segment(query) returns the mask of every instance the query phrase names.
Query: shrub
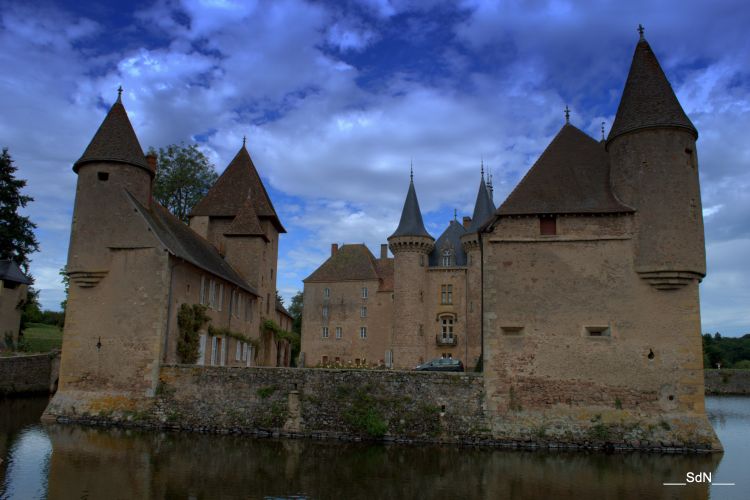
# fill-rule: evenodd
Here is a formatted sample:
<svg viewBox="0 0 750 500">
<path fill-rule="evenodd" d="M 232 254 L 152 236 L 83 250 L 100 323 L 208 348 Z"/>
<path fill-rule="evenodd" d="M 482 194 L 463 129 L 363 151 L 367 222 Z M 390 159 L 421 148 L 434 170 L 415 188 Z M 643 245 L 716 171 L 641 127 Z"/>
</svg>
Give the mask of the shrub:
<svg viewBox="0 0 750 500">
<path fill-rule="evenodd" d="M 179 358 L 182 363 L 193 364 L 198 360 L 199 352 L 199 330 L 205 326 L 210 320 L 206 313 L 206 307 L 202 305 L 196 304 L 190 305 L 186 304 L 182 304 L 177 315 L 179 335 L 177 347 L 177 353 Z"/>
</svg>

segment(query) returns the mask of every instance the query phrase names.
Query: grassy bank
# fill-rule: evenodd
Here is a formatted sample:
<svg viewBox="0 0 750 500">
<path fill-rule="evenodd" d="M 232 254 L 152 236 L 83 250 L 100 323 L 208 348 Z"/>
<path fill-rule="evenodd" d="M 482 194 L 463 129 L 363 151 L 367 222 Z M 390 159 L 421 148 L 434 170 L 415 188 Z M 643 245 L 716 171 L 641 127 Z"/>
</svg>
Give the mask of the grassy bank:
<svg viewBox="0 0 750 500">
<path fill-rule="evenodd" d="M 62 330 L 57 326 L 38 323 L 29 323 L 24 331 L 22 345 L 23 350 L 27 352 L 48 352 L 54 349 L 60 349 L 62 344 Z"/>
</svg>

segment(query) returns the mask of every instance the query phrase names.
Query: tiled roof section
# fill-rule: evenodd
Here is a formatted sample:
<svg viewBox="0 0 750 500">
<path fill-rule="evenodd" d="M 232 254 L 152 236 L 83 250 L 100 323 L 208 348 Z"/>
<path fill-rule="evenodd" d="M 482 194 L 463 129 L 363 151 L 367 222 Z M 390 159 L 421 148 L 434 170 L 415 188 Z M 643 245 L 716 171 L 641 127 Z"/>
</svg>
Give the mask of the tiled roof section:
<svg viewBox="0 0 750 500">
<path fill-rule="evenodd" d="M 664 126 L 683 127 L 693 132 L 697 139 L 698 133 L 678 101 L 670 84 L 648 42 L 643 39 L 637 44 L 623 93 L 613 125 L 608 137 L 608 142 L 620 135 L 636 129 Z"/>
<path fill-rule="evenodd" d="M 327 259 L 322 265 L 303 281 L 306 282 L 325 282 L 348 281 L 371 280 L 380 279 L 376 267 L 376 259 L 367 247 L 363 244 L 347 244 L 341 246 L 334 255 Z"/>
<path fill-rule="evenodd" d="M 275 305 L 276 311 L 277 311 L 286 316 L 293 319 L 293 317 L 291 314 L 277 298 L 276 303 L 276 307 Z"/>
<path fill-rule="evenodd" d="M 402 236 L 424 236 L 432 238 L 425 228 L 418 202 L 413 180 L 410 183 L 402 212 L 399 224 L 396 231 L 388 238 Z"/>
<path fill-rule="evenodd" d="M 16 262 L 9 260 L 0 260 L 0 279 L 4 281 L 13 282 L 27 285 L 31 284 L 31 280 L 25 276 Z"/>
<path fill-rule="evenodd" d="M 286 233 L 276 213 L 269 196 L 246 148 L 243 146 L 238 152 L 222 174 L 203 199 L 192 209 L 191 216 L 233 217 L 238 215 L 245 202 L 249 192 L 254 204 L 254 208 L 258 217 L 271 219 L 279 232 Z"/>
<path fill-rule="evenodd" d="M 632 212 L 633 209 L 621 203 L 614 197 L 609 184 L 609 159 L 603 145 L 572 125 L 566 123 L 537 161 L 495 213 L 499 215 L 617 213 Z"/>
<path fill-rule="evenodd" d="M 250 195 L 246 199 L 238 214 L 232 222 L 224 236 L 261 236 L 266 237 L 259 220 L 254 207 L 254 203 Z"/>
<path fill-rule="evenodd" d="M 378 275 L 380 279 L 379 291 L 394 291 L 394 258 L 388 258 L 386 259 L 376 259 L 376 267 Z"/>
<path fill-rule="evenodd" d="M 471 223 L 467 231 L 471 233 L 478 231 L 480 227 L 492 217 L 496 209 L 493 202 L 483 176 L 482 176 L 476 200 Z"/>
<path fill-rule="evenodd" d="M 467 258 L 461 243 L 461 237 L 468 232 L 462 224 L 452 219 L 449 225 L 436 242 L 433 250 L 429 256 L 429 267 L 435 267 L 442 266 L 442 257 L 444 249 L 451 249 L 455 258 L 453 265 L 458 266 L 465 266 L 467 263 Z"/>
<path fill-rule="evenodd" d="M 126 163 L 147 169 L 153 176 L 154 172 L 148 163 L 122 103 L 119 98 L 111 108 L 88 146 L 79 160 L 74 164 L 73 169 L 76 173 L 81 165 L 91 162 L 109 161 Z"/>
<path fill-rule="evenodd" d="M 214 275 L 238 286 L 248 292 L 257 296 L 259 295 L 256 289 L 249 284 L 223 259 L 214 246 L 200 236 L 174 216 L 165 208 L 153 200 L 151 209 L 149 209 L 140 204 L 134 197 L 130 196 L 131 201 L 153 232 L 170 253 Z"/>
</svg>

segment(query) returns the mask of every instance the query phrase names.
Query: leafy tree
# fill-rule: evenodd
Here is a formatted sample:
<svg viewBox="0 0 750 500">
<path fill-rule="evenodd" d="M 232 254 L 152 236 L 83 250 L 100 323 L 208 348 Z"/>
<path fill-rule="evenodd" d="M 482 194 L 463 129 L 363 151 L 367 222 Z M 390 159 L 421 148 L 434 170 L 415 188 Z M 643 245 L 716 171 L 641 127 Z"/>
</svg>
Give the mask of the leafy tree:
<svg viewBox="0 0 750 500">
<path fill-rule="evenodd" d="M 303 308 L 303 292 L 299 290 L 292 298 L 290 307 L 288 309 L 293 318 L 293 332 L 301 334 L 301 328 Z"/>
<path fill-rule="evenodd" d="M 213 165 L 195 144 L 186 145 L 182 143 L 178 145 L 174 144 L 159 149 L 157 156 L 158 167 L 154 184 L 153 197 L 183 222 L 188 222 L 188 215 L 192 209 L 206 194 L 218 177 Z M 149 154 L 157 154 L 153 147 L 149 149 Z"/>
<path fill-rule="evenodd" d="M 66 312 L 68 296 L 69 288 L 69 278 L 67 274 L 67 266 L 65 265 L 59 270 L 59 274 L 61 277 L 61 281 L 64 287 L 64 294 L 65 298 L 60 304 L 63 314 Z"/>
<path fill-rule="evenodd" d="M 29 217 L 20 215 L 17 210 L 25 207 L 34 198 L 21 194 L 21 190 L 27 185 L 25 180 L 15 178 L 16 169 L 7 148 L 3 148 L 0 158 L 0 259 L 10 259 L 16 262 L 22 269 L 25 274 L 29 275 L 29 255 L 38 250 L 38 243 L 33 231 L 36 225 L 30 221 Z"/>
<path fill-rule="evenodd" d="M 284 300 L 282 296 L 280 294 L 278 290 L 277 289 L 275 293 L 276 301 L 279 303 L 283 306 L 284 304 Z"/>
</svg>

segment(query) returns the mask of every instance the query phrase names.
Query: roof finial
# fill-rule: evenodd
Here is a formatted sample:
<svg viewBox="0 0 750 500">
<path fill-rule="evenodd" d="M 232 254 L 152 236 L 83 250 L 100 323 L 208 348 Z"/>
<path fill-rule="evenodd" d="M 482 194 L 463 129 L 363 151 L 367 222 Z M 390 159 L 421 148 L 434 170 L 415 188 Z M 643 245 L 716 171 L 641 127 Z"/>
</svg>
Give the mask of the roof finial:
<svg viewBox="0 0 750 500">
<path fill-rule="evenodd" d="M 484 179 L 484 168 L 483 159 L 483 155 L 481 155 L 480 160 L 481 169 L 480 174 L 483 181 Z"/>
<path fill-rule="evenodd" d="M 566 124 L 569 123 L 570 113 L 570 111 L 568 105 L 566 105 L 564 112 L 565 114 Z"/>
<path fill-rule="evenodd" d="M 243 149 L 246 145 L 246 135 L 243 135 Z"/>
<path fill-rule="evenodd" d="M 638 25 L 638 30 L 640 38 L 640 40 L 644 40 L 644 34 L 645 28 L 640 24 Z"/>
<path fill-rule="evenodd" d="M 454 208 L 454 221 L 457 221 L 457 210 L 458 209 Z"/>
<path fill-rule="evenodd" d="M 121 101 L 121 95 L 123 91 L 123 89 L 121 85 L 120 85 L 117 90 L 118 92 L 118 96 L 117 100 L 120 101 Z"/>
<path fill-rule="evenodd" d="M 410 181 L 413 182 L 413 159 L 410 159 Z"/>
<path fill-rule="evenodd" d="M 602 121 L 601 124 L 601 129 L 602 141 L 606 140 L 605 139 L 605 121 Z"/>
</svg>

